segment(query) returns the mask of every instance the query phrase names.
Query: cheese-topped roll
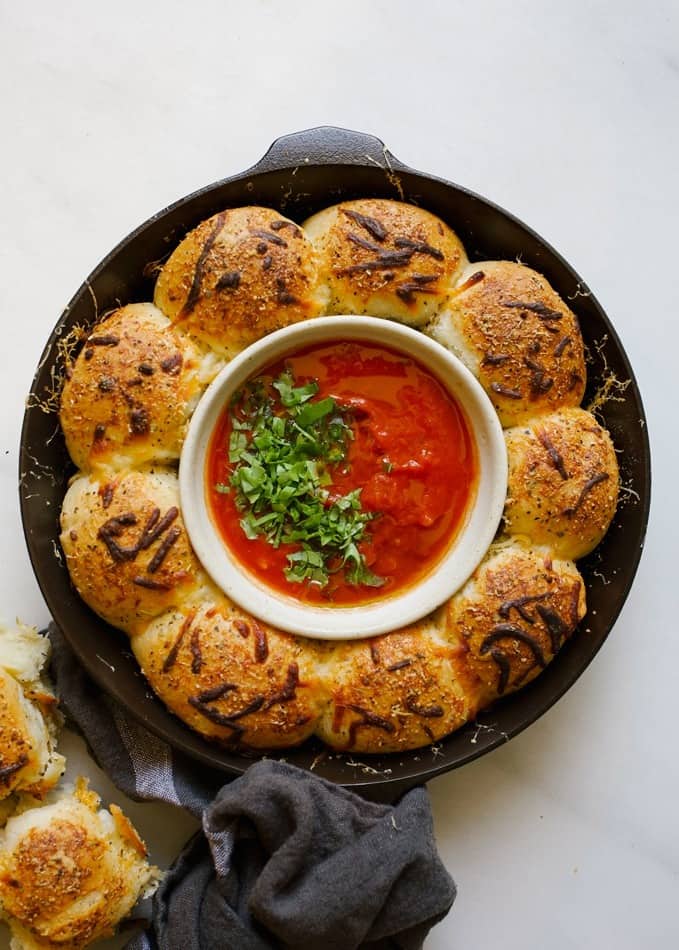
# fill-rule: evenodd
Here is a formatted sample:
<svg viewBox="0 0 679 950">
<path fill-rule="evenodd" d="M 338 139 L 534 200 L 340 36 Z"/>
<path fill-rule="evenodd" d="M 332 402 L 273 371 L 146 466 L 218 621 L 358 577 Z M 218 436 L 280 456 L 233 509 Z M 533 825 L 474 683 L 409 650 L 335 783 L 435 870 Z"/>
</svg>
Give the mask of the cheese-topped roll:
<svg viewBox="0 0 679 950">
<path fill-rule="evenodd" d="M 19 790 L 40 798 L 57 782 L 64 769 L 64 758 L 56 752 L 56 744 L 40 704 L 30 700 L 25 696 L 20 684 L 0 667 L 0 800 Z"/>
<path fill-rule="evenodd" d="M 452 294 L 446 310 L 429 325 L 427 332 L 458 355 L 478 378 L 496 409 L 503 427 L 515 425 L 536 414 L 557 408 L 579 405 L 583 397 L 586 378 L 583 342 L 576 317 L 543 276 L 524 265 L 507 261 L 487 261 L 468 265 Z"/>
<path fill-rule="evenodd" d="M 215 594 L 214 598 L 202 598 L 165 614 L 132 639 L 132 649 L 153 689 L 168 707 L 192 728 L 207 738 L 223 743 L 264 749 L 291 746 L 301 743 L 313 732 L 322 706 L 327 698 L 320 684 L 316 664 L 316 646 L 314 642 L 274 630 Z"/>
<path fill-rule="evenodd" d="M 204 582 L 204 576 L 190 545 L 179 509 L 179 493 L 176 473 L 168 470 L 157 470 L 123 472 L 113 477 L 80 476 L 73 481 L 65 496 L 61 518 L 61 540 L 72 582 L 85 602 L 97 613 L 114 626 L 131 633 L 140 625 L 181 601 Z"/>
<path fill-rule="evenodd" d="M 20 623 L 15 627 L 0 627 L 0 800 L 7 799 L 13 792 L 23 792 L 41 799 L 57 782 L 64 770 L 65 760 L 56 750 L 58 716 L 55 710 L 56 700 L 50 686 L 43 678 L 43 670 L 49 655 L 49 640 L 34 629 Z"/>
<path fill-rule="evenodd" d="M 324 711 L 317 729 L 319 737 L 333 747 L 357 752 L 386 753 L 421 747 L 446 735 L 466 722 L 477 710 L 475 695 L 456 674 L 458 647 L 440 639 L 437 618 L 428 617 L 404 629 L 368 640 L 338 643 L 323 668 L 323 677 L 332 699 Z"/>
<path fill-rule="evenodd" d="M 329 297 L 327 312 L 331 314 L 364 314 L 395 319 L 413 326 L 423 326 L 441 309 L 451 286 L 467 261 L 465 250 L 455 233 L 436 216 L 416 206 L 385 199 L 359 199 L 330 207 L 309 218 L 303 225 L 318 251 L 320 267 L 328 287 Z"/>
<path fill-rule="evenodd" d="M 477 678 L 481 705 L 486 705 L 501 696 L 516 690 L 536 677 L 554 657 L 563 644 L 572 634 L 585 613 L 585 586 L 579 573 L 572 561 L 556 559 L 549 548 L 527 547 L 515 541 L 500 543 L 493 547 L 467 583 L 447 604 L 444 611 L 444 631 L 451 641 L 464 649 L 467 668 Z"/>
<path fill-rule="evenodd" d="M 589 412 L 577 408 L 561 410 L 535 418 L 506 432 L 509 468 L 508 493 L 505 508 L 505 528 L 511 535 L 528 535 L 535 544 L 548 544 L 558 557 L 576 559 L 583 557 L 598 545 L 608 529 L 615 512 L 619 487 L 619 476 L 616 455 L 610 436 Z"/>
<path fill-rule="evenodd" d="M 184 238 L 162 268 L 156 284 L 154 302 L 174 323 L 229 358 L 268 333 L 320 313 L 324 303 L 318 287 L 316 254 L 301 227 L 273 210 L 259 207 L 244 207 L 226 210 L 204 221 Z"/>
<path fill-rule="evenodd" d="M 112 804 L 109 811 L 98 808 L 100 801 L 97 795 L 87 790 L 86 781 L 80 778 L 74 795 L 63 791 L 54 803 L 31 809 L 11 818 L 0 835 L 0 909 L 12 932 L 12 947 L 18 950 L 80 950 L 96 940 L 111 935 L 122 918 L 128 914 L 139 898 L 153 890 L 159 878 L 158 868 L 148 865 L 144 843 L 118 806 Z"/>
<path fill-rule="evenodd" d="M 209 358 L 204 366 L 199 350 L 185 337 L 174 332 L 167 318 L 151 303 L 124 306 L 97 325 L 89 335 L 64 384 L 61 400 L 60 419 L 69 453 L 77 466 L 85 470 L 101 467 L 115 468 L 178 459 L 190 416 L 209 379 Z"/>
</svg>

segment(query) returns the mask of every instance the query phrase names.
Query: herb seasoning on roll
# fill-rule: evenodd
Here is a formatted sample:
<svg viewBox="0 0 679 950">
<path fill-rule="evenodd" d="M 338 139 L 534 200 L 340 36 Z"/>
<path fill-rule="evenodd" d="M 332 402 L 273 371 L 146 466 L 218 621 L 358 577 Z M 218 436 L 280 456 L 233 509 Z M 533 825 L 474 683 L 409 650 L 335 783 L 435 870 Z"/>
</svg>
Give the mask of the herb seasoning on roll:
<svg viewBox="0 0 679 950">
<path fill-rule="evenodd" d="M 207 491 L 212 517 L 231 554 L 258 580 L 302 602 L 352 607 L 404 590 L 426 576 L 448 550 L 463 522 L 474 492 L 477 470 L 475 447 L 462 409 L 435 377 L 412 358 L 382 346 L 354 341 L 315 345 L 276 361 L 247 382 L 234 396 L 215 429 L 208 454 Z"/>
</svg>

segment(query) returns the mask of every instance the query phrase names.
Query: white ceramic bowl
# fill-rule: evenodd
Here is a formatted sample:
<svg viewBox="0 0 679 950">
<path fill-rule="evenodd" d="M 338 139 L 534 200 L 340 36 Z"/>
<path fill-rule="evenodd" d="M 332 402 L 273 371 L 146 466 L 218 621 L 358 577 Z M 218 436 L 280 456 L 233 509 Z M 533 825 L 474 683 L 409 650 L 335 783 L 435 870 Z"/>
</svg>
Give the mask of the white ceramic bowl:
<svg viewBox="0 0 679 950">
<path fill-rule="evenodd" d="M 503 511 L 507 480 L 507 459 L 503 434 L 495 411 L 479 383 L 454 355 L 420 332 L 386 320 L 353 316 L 334 316 L 291 325 L 260 340 L 231 361 L 214 380 L 202 398 L 192 418 L 181 456 L 179 476 L 182 512 L 192 544 L 201 563 L 226 595 L 259 619 L 286 631 L 322 639 L 357 639 L 393 630 L 419 619 L 444 602 L 466 581 L 483 557 L 493 539 Z M 211 437 L 222 412 L 234 393 L 260 369 L 293 352 L 319 343 L 350 340 L 378 343 L 414 358 L 442 382 L 464 410 L 476 447 L 479 473 L 475 496 L 468 506 L 466 518 L 449 549 L 428 575 L 407 590 L 368 604 L 350 607 L 308 605 L 269 588 L 246 571 L 232 555 L 213 524 L 206 495 L 205 463 Z"/>
</svg>

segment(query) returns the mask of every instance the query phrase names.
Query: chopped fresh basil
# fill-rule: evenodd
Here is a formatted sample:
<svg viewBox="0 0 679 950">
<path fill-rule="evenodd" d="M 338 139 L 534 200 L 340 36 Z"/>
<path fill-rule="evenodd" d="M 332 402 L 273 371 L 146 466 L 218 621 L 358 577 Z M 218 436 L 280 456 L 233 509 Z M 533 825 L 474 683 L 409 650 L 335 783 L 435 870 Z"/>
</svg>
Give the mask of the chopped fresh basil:
<svg viewBox="0 0 679 950">
<path fill-rule="evenodd" d="M 298 545 L 298 549 L 287 555 L 286 579 L 295 583 L 307 582 L 325 588 L 331 575 L 344 569 L 344 579 L 351 585 L 381 586 L 385 581 L 370 571 L 358 546 L 365 538 L 367 526 L 374 515 L 361 509 L 360 488 L 341 496 L 330 492 L 333 470 L 345 462 L 353 432 L 349 421 L 350 411 L 340 406 L 330 397 L 312 401 L 319 388 L 315 380 L 297 386 L 291 372 L 285 371 L 268 386 L 259 380 L 249 383 L 234 396 L 230 409 L 232 429 L 228 449 L 228 458 L 232 467 L 228 485 L 217 484 L 214 489 L 221 493 L 233 491 L 241 515 L 240 524 L 246 536 L 251 539 L 262 536 L 276 548 L 282 543 Z"/>
</svg>

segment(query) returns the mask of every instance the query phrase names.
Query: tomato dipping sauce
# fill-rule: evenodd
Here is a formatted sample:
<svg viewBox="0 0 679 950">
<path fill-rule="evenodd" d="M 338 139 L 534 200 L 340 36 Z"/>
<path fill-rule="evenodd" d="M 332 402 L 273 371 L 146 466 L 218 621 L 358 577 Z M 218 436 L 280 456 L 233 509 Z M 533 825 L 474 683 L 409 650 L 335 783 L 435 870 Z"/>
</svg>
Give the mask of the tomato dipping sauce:
<svg viewBox="0 0 679 950">
<path fill-rule="evenodd" d="M 344 460 L 325 467 L 329 502 L 360 488 L 360 509 L 370 516 L 357 547 L 368 569 L 379 579 L 379 585 L 349 583 L 346 567 L 330 572 L 325 583 L 290 581 L 286 576 L 290 557 L 301 545 L 281 542 L 277 548 L 265 536 L 248 537 L 242 526 L 243 508 L 237 505 L 236 490 L 228 488 L 235 466 L 229 459 L 229 447 L 239 419 L 235 402 L 223 411 L 210 441 L 205 472 L 206 492 L 211 517 L 232 556 L 260 582 L 299 601 L 316 605 L 353 606 L 387 598 L 417 583 L 435 567 L 455 539 L 475 495 L 478 471 L 476 448 L 463 410 L 440 382 L 418 362 L 398 351 L 364 342 L 348 341 L 318 344 L 292 354 L 262 369 L 250 381 L 278 399 L 273 383 L 286 371 L 298 387 L 315 381 L 319 388 L 308 401 L 309 406 L 332 396 L 351 428 Z"/>
</svg>

